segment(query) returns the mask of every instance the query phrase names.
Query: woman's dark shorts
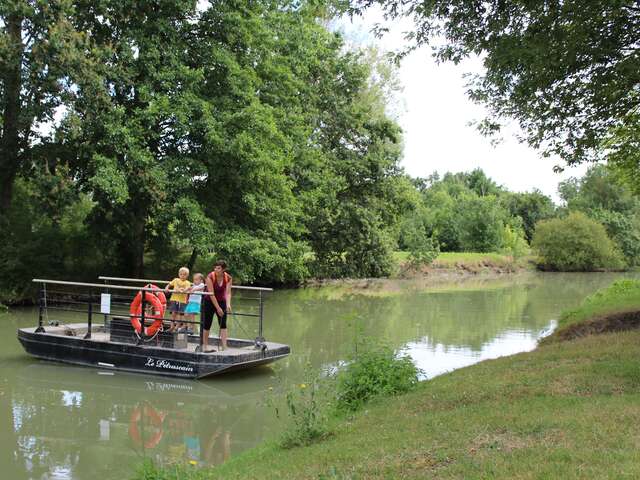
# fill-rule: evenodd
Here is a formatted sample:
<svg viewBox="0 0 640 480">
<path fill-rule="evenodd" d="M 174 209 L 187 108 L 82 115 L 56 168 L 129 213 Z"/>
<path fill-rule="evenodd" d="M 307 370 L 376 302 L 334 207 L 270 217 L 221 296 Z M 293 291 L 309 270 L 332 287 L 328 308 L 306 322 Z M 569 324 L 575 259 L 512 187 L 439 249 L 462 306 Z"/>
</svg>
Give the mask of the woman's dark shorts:
<svg viewBox="0 0 640 480">
<path fill-rule="evenodd" d="M 221 329 L 227 329 L 227 322 L 226 301 L 222 300 L 218 300 L 218 303 L 223 312 L 223 316 L 221 318 L 217 313 L 212 301 L 204 295 L 203 297 L 202 314 L 204 326 L 204 330 L 208 331 L 211 329 L 214 313 L 218 318 L 218 324 Z"/>
</svg>

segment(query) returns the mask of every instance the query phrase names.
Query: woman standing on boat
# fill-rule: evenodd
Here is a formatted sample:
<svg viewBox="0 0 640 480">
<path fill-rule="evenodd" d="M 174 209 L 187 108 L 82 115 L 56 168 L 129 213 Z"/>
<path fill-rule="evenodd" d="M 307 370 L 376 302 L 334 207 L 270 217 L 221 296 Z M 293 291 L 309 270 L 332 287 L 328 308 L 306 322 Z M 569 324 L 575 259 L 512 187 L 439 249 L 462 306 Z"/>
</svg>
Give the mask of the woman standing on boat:
<svg viewBox="0 0 640 480">
<path fill-rule="evenodd" d="M 231 312 L 231 295 L 232 277 L 226 272 L 227 266 L 225 260 L 219 260 L 215 263 L 214 270 L 207 275 L 206 282 L 206 291 L 214 295 L 208 295 L 203 298 L 203 351 L 207 352 L 209 332 L 213 321 L 214 311 L 217 317 L 220 329 L 220 335 L 221 347 L 223 350 L 227 348 L 227 314 Z"/>
</svg>

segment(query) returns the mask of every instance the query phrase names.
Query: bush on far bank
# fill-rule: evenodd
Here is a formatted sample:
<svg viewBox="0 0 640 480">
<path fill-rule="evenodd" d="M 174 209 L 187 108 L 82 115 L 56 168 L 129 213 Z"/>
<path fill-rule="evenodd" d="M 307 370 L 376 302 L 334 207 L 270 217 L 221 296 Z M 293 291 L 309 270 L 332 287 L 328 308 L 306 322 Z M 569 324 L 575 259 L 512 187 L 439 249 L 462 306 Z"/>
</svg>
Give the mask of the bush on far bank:
<svg viewBox="0 0 640 480">
<path fill-rule="evenodd" d="M 589 218 L 581 212 L 574 212 L 565 217 L 541 221 L 537 223 L 531 246 L 539 253 L 541 267 L 546 270 L 569 271 L 619 270 L 625 267 L 623 257 L 614 242 L 609 238 L 603 225 Z"/>
</svg>

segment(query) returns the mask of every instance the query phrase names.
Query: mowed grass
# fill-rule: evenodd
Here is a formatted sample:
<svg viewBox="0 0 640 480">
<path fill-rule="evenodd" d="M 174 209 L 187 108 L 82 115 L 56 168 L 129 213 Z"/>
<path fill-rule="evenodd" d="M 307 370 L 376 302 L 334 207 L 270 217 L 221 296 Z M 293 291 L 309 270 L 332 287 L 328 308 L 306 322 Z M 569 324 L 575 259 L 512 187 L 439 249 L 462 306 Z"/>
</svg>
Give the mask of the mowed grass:
<svg viewBox="0 0 640 480">
<path fill-rule="evenodd" d="M 485 362 L 447 374 L 421 384 L 417 391 L 398 397 L 379 400 L 354 416 L 336 423 L 330 437 L 310 446 L 284 450 L 273 444 L 267 444 L 233 458 L 217 468 L 194 472 L 190 475 L 139 478 L 260 479 L 426 479 L 531 479 L 640 478 L 640 363 L 637 358 L 640 333 L 634 331 L 589 337 L 576 341 L 552 344 L 530 352 Z"/>
</svg>

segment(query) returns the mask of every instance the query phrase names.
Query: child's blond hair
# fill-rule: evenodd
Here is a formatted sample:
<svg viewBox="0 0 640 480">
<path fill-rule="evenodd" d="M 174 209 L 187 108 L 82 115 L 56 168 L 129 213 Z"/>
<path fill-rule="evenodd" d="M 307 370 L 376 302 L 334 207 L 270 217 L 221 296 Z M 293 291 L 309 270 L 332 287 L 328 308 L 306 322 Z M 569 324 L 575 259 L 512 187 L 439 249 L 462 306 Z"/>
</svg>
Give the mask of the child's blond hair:
<svg viewBox="0 0 640 480">
<path fill-rule="evenodd" d="M 187 276 L 189 275 L 189 269 L 186 267 L 181 267 L 179 270 L 179 274 L 183 272 L 186 272 Z"/>
</svg>

